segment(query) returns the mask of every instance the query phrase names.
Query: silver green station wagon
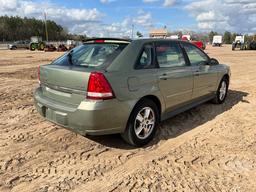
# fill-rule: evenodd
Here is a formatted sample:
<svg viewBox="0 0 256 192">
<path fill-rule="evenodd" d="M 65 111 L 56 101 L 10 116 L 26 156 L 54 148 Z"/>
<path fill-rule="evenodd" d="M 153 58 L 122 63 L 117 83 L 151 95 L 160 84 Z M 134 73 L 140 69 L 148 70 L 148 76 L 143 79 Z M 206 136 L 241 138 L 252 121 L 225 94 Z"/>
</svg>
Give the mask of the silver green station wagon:
<svg viewBox="0 0 256 192">
<path fill-rule="evenodd" d="M 135 146 L 141 146 L 146 144 L 153 138 L 158 126 L 159 122 L 184 111 L 210 100 L 217 104 L 223 103 L 227 95 L 230 78 L 230 68 L 209 57 L 205 52 L 188 42 L 163 39 L 144 39 L 132 40 L 109 38 L 89 39 L 82 45 L 70 51 L 50 64 L 40 66 L 38 70 L 39 86 L 34 92 L 35 105 L 39 113 L 48 120 L 82 135 L 98 135 L 120 133 L 126 142 Z"/>
</svg>

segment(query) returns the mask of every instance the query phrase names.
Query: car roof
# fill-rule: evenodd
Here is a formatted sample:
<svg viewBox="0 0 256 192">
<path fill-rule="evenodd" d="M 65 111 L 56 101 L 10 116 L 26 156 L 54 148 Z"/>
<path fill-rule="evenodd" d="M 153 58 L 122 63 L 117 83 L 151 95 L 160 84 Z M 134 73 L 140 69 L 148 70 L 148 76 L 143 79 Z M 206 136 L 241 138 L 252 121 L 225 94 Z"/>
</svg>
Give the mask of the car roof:
<svg viewBox="0 0 256 192">
<path fill-rule="evenodd" d="M 161 41 L 166 42 L 183 42 L 185 41 L 175 39 L 171 39 L 159 38 L 143 38 L 139 39 L 134 39 L 133 41 L 148 42 L 157 42 Z"/>
<path fill-rule="evenodd" d="M 84 43 L 88 42 L 97 41 L 102 41 L 100 40 L 105 41 L 103 40 L 108 41 L 118 41 L 127 42 L 128 43 L 132 41 L 131 39 L 125 38 L 114 38 L 106 37 L 108 38 L 101 37 L 103 38 L 90 38 L 84 41 Z"/>
<path fill-rule="evenodd" d="M 101 41 L 99 40 L 115 41 L 120 41 L 133 42 L 137 41 L 142 42 L 151 42 L 162 41 L 166 41 L 171 42 L 169 41 L 176 42 L 185 42 L 180 40 L 175 39 L 171 39 L 157 38 L 141 38 L 137 39 L 121 38 L 117 38 L 105 37 L 107 38 L 101 37 L 103 38 L 91 38 L 84 41 L 85 42 L 97 41 L 97 40 Z"/>
</svg>

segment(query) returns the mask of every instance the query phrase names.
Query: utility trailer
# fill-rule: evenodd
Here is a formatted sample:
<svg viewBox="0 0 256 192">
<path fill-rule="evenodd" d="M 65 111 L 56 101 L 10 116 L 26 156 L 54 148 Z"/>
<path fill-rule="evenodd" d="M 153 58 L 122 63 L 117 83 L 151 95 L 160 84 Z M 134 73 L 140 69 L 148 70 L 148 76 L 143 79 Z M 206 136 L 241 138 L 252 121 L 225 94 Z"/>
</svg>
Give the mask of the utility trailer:
<svg viewBox="0 0 256 192">
<path fill-rule="evenodd" d="M 212 46 L 219 46 L 220 47 L 222 45 L 223 41 L 223 37 L 220 35 L 216 35 L 214 36 L 213 37 Z"/>
</svg>

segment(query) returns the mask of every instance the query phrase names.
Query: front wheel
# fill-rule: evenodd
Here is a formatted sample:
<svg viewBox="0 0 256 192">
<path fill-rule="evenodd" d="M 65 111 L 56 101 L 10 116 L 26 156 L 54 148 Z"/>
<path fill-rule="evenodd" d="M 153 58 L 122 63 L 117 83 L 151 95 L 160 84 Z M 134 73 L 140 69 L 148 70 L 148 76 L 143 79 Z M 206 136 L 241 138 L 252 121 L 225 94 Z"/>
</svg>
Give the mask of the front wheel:
<svg viewBox="0 0 256 192">
<path fill-rule="evenodd" d="M 213 103 L 217 104 L 221 104 L 225 101 L 228 91 L 228 87 L 229 83 L 227 78 L 224 77 L 221 81 L 220 83 L 214 99 L 213 98 Z"/>
<path fill-rule="evenodd" d="M 153 101 L 146 99 L 144 99 L 136 105 L 130 116 L 125 132 L 122 135 L 123 139 L 128 143 L 134 146 L 142 146 L 146 144 L 152 140 L 155 134 L 159 121 L 159 111 L 156 105 Z"/>
</svg>

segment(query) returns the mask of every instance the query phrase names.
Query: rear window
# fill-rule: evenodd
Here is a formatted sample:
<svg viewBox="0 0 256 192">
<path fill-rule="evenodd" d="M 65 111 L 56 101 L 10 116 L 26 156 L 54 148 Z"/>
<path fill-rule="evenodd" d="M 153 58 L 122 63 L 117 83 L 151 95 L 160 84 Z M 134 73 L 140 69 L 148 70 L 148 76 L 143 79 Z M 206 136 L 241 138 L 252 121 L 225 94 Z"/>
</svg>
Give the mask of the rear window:
<svg viewBox="0 0 256 192">
<path fill-rule="evenodd" d="M 94 68 L 104 65 L 108 65 L 112 63 L 113 61 L 121 52 L 128 44 L 124 43 L 85 43 L 85 44 L 76 48 L 75 48 L 61 57 L 54 61 L 52 64 L 59 65 L 68 65 L 86 67 L 96 67 Z"/>
</svg>

